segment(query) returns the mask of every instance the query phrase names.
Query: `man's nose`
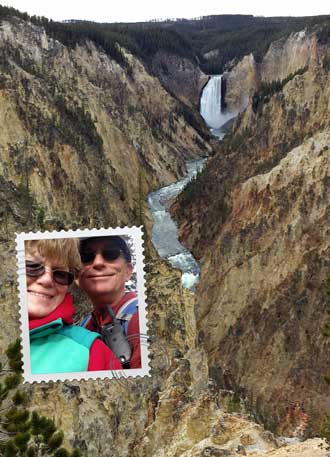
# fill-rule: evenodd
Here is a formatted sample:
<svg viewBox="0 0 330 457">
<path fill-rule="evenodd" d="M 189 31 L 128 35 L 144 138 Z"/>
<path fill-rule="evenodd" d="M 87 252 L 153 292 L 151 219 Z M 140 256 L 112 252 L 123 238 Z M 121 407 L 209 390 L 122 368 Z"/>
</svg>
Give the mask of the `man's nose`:
<svg viewBox="0 0 330 457">
<path fill-rule="evenodd" d="M 95 257 L 93 263 L 93 267 L 105 266 L 104 265 L 105 261 L 101 252 L 97 252 L 95 255 Z"/>
</svg>

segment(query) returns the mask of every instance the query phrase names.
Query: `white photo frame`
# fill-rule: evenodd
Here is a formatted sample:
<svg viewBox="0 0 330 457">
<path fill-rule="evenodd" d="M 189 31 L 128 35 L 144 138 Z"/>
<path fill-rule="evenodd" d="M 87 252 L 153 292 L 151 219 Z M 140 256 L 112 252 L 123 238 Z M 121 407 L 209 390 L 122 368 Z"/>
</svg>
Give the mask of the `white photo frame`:
<svg viewBox="0 0 330 457">
<path fill-rule="evenodd" d="M 150 375 L 149 354 L 146 295 L 144 271 L 143 236 L 142 227 L 135 227 L 109 228 L 53 231 L 20 233 L 16 235 L 17 261 L 17 269 L 19 296 L 20 312 L 20 327 L 22 343 L 23 367 L 23 374 L 24 382 L 48 382 L 80 380 L 97 379 L 110 379 L 142 377 Z M 140 331 L 141 359 L 141 368 L 135 368 L 116 370 L 88 371 L 34 374 L 31 370 L 29 326 L 27 300 L 26 273 L 25 262 L 25 241 L 30 240 L 73 238 L 80 238 L 114 236 L 114 235 L 130 237 L 133 241 L 135 256 L 136 288 L 139 303 L 138 307 Z"/>
</svg>

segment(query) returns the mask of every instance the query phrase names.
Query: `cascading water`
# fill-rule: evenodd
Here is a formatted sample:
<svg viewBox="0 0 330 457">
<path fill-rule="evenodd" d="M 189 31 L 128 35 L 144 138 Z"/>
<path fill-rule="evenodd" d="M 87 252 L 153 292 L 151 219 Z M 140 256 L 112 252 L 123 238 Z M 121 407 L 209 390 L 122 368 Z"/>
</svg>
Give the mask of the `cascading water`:
<svg viewBox="0 0 330 457">
<path fill-rule="evenodd" d="M 222 75 L 215 75 L 210 77 L 210 79 L 204 88 L 201 98 L 200 103 L 200 112 L 205 121 L 210 128 L 213 134 L 222 138 L 225 132 L 220 129 L 224 124 L 237 115 L 238 114 L 234 112 L 230 112 L 222 111 L 221 106 L 221 93 Z"/>
<path fill-rule="evenodd" d="M 201 98 L 200 107 L 200 112 L 202 116 L 208 125 L 212 128 L 216 129 L 220 127 L 221 123 L 221 89 L 222 75 L 218 75 L 216 76 L 212 76 L 204 88 Z"/>
</svg>

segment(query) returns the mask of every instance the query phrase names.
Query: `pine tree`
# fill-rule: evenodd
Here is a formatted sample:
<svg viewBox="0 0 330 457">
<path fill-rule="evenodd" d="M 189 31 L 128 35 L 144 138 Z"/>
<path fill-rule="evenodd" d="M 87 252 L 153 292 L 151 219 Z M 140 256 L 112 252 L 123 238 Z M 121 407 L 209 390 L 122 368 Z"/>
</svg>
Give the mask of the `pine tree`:
<svg viewBox="0 0 330 457">
<path fill-rule="evenodd" d="M 79 457 L 80 453 L 77 449 L 70 451 L 62 446 L 64 436 L 63 432 L 57 429 L 53 421 L 37 413 L 26 408 L 27 396 L 25 392 L 18 389 L 22 379 L 22 365 L 20 347 L 20 340 L 17 340 L 9 346 L 5 354 L 5 362 L 0 364 L 0 456 L 7 457 Z"/>
</svg>

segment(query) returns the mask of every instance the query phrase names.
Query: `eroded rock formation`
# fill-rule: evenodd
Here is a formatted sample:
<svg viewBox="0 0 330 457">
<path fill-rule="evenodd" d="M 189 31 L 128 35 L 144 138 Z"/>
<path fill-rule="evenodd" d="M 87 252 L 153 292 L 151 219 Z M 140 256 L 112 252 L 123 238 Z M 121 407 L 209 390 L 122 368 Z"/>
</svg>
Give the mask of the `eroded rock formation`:
<svg viewBox="0 0 330 457">
<path fill-rule="evenodd" d="M 147 192 L 173 180 L 185 172 L 185 160 L 207 152 L 210 148 L 201 137 L 203 125 L 199 133 L 186 123 L 180 103 L 167 93 L 156 78 L 147 73 L 142 64 L 130 54 L 125 53 L 128 71 L 91 43 L 71 49 L 48 37 L 43 29 L 14 17 L 0 23 L 0 190 L 3 203 L 0 212 L 3 221 L 0 238 L 4 244 L 0 269 L 2 290 L 3 318 L 7 322 L 0 345 L 3 350 L 18 332 L 17 323 L 12 315 L 14 297 L 15 283 L 14 232 L 42 229 L 60 229 L 65 227 L 134 225 L 142 223 L 139 214 Z"/>
<path fill-rule="evenodd" d="M 230 385 L 244 394 L 262 422 L 275 429 L 292 434 L 292 426 L 284 425 L 291 403 L 296 402 L 309 420 L 304 432 L 319 430 L 325 413 L 329 411 L 329 388 L 323 379 L 330 369 L 327 338 L 323 337 L 323 329 L 328 320 L 329 299 L 325 293 L 324 282 L 329 275 L 329 232 L 330 114 L 329 110 L 330 82 L 329 73 L 325 65 L 329 48 L 316 43 L 316 37 L 302 37 L 301 60 L 295 64 L 300 67 L 307 58 L 308 70 L 288 81 L 283 88 L 253 109 L 251 104 L 239 118 L 233 133 L 222 143 L 222 151 L 212 158 L 195 184 L 188 187 L 173 209 L 181 224 L 181 236 L 201 261 L 202 273 L 197 295 L 196 317 L 199 334 L 207 353 L 210 372 L 220 385 Z M 290 40 L 283 50 L 293 45 Z M 313 49 L 310 55 L 305 49 Z"/>
<path fill-rule="evenodd" d="M 234 112 L 243 111 L 247 106 L 251 97 L 257 88 L 259 75 L 258 75 L 256 62 L 252 54 L 245 56 L 241 61 L 234 66 L 230 72 L 224 72 L 224 78 L 226 86 L 225 99 L 226 107 L 229 112 Z"/>
<path fill-rule="evenodd" d="M 166 89 L 187 104 L 198 108 L 202 89 L 210 78 L 200 70 L 197 63 L 185 58 L 159 51 L 154 56 L 151 63 L 151 69 L 157 76 Z"/>
<path fill-rule="evenodd" d="M 130 225 L 139 224 L 138 212 L 144 209 L 144 198 L 150 190 L 172 181 L 184 173 L 186 159 L 209 153 L 210 147 L 204 140 L 208 135 L 202 124 L 196 124 L 197 131 L 185 120 L 190 112 L 164 89 L 156 77 L 150 75 L 135 57 L 123 50 L 127 64 L 124 68 L 91 43 L 71 49 L 48 37 L 42 29 L 12 17 L 0 23 L 0 128 L 0 185 L 2 226 L 1 231 L 1 302 L 3 323 L 0 342 L 1 351 L 19 335 L 18 304 L 15 247 L 15 232 L 43 229 L 68 229 L 79 227 Z M 150 345 L 153 356 L 152 378 L 78 383 L 73 382 L 24 386 L 30 395 L 31 405 L 55 420 L 57 426 L 64 430 L 69 444 L 81 448 L 83 455 L 131 456 L 130 449 L 138 446 L 145 427 L 153 421 L 160 394 L 164 389 L 167 378 L 174 369 L 174 364 L 187 366 L 186 361 L 180 361 L 195 333 L 191 322 L 185 326 L 186 307 L 193 311 L 191 300 L 182 289 L 180 275 L 150 258 L 148 262 L 149 271 L 148 315 L 151 335 L 156 335 Z M 201 390 L 205 383 L 205 374 L 192 363 L 189 370 L 201 378 L 189 391 Z M 190 398 L 181 387 L 184 402 Z M 145 223 L 149 226 L 149 216 L 145 213 Z"/>
<path fill-rule="evenodd" d="M 248 105 L 253 95 L 260 87 L 261 82 L 281 81 L 298 70 L 308 66 L 318 59 L 320 51 L 317 41 L 316 35 L 307 34 L 304 30 L 300 32 L 291 34 L 288 39 L 281 39 L 271 44 L 267 52 L 260 62 L 256 62 L 253 54 L 246 56 L 229 70 L 223 74 L 226 81 L 226 99 L 227 109 L 232 112 L 239 111 L 243 111 Z"/>
<path fill-rule="evenodd" d="M 185 109 L 163 89 L 157 78 L 151 76 L 137 59 L 123 50 L 126 66 L 122 66 L 90 43 L 71 49 L 48 37 L 42 29 L 17 19 L 1 22 L 0 33 L 1 74 L 0 109 L 1 130 L 0 145 L 3 178 L 19 186 L 28 187 L 31 197 L 49 218 L 63 217 L 72 218 L 72 213 L 81 215 L 85 213 L 84 208 L 89 207 L 89 216 L 83 218 L 85 224 L 96 218 L 96 213 L 107 213 L 109 218 L 102 223 L 121 224 L 134 219 L 138 194 L 142 198 L 150 190 L 170 181 L 183 174 L 185 160 L 207 152 L 208 147 L 201 137 L 204 128 L 201 123 L 199 133 L 185 122 Z"/>
</svg>

